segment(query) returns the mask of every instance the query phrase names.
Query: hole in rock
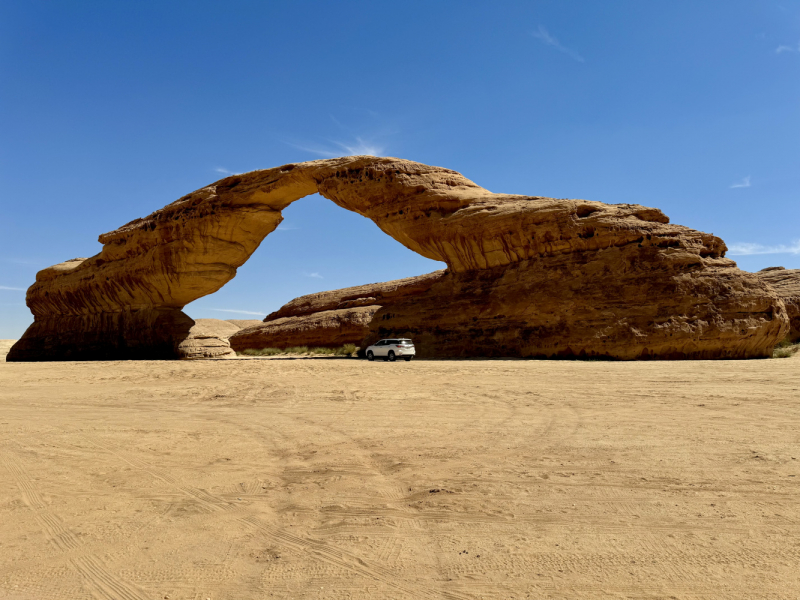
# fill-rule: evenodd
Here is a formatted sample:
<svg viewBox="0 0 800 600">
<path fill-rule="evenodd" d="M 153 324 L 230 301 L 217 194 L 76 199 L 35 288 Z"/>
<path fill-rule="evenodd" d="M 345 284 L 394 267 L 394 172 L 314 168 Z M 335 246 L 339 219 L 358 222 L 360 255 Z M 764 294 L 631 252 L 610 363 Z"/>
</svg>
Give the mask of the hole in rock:
<svg viewBox="0 0 800 600">
<path fill-rule="evenodd" d="M 584 218 L 594 213 L 599 211 L 600 209 L 587 205 L 583 205 L 578 207 L 576 213 L 579 218 Z"/>
</svg>

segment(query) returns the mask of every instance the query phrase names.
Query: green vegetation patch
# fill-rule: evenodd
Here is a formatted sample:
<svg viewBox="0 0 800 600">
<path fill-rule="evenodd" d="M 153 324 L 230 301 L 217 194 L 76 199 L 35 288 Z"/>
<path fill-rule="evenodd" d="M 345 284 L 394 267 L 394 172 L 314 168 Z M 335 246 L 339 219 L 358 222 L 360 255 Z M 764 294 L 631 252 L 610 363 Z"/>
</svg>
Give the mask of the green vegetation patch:
<svg viewBox="0 0 800 600">
<path fill-rule="evenodd" d="M 800 352 L 800 342 L 791 342 L 788 337 L 776 346 L 773 352 L 773 358 L 788 358 Z"/>
</svg>

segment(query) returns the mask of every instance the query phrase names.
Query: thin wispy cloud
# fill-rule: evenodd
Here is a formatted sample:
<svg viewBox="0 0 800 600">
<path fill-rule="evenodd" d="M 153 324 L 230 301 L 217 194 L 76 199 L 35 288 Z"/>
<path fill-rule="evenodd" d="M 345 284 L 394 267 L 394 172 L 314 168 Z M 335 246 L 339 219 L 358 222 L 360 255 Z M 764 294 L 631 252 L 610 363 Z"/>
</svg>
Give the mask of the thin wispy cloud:
<svg viewBox="0 0 800 600">
<path fill-rule="evenodd" d="M 215 172 L 226 175 L 237 175 L 240 173 L 236 173 L 224 168 L 218 167 L 214 169 Z"/>
<path fill-rule="evenodd" d="M 41 260 L 36 260 L 11 258 L 2 257 L 4 258 L 0 258 L 0 262 L 21 265 L 33 265 L 37 266 L 43 264 Z"/>
<path fill-rule="evenodd" d="M 578 62 L 584 63 L 585 59 L 575 50 L 567 47 L 560 43 L 558 39 L 547 31 L 543 26 L 539 25 L 538 29 L 530 34 L 542 43 L 553 48 L 566 55 Z"/>
<path fill-rule="evenodd" d="M 738 188 L 747 188 L 751 187 L 751 176 L 746 176 L 741 181 L 731 184 L 730 187 L 731 189 Z"/>
<path fill-rule="evenodd" d="M 289 225 L 285 225 L 281 224 L 275 229 L 278 231 L 290 231 L 299 229 L 299 228 Z"/>
<path fill-rule="evenodd" d="M 781 54 L 785 52 L 800 52 L 800 41 L 796 46 L 782 45 L 778 46 L 775 51 L 777 54 Z"/>
<path fill-rule="evenodd" d="M 324 279 L 323 275 L 322 277 L 318 272 L 313 272 L 311 273 L 303 273 L 303 275 L 307 277 L 320 279 Z"/>
<path fill-rule="evenodd" d="M 343 156 L 365 155 L 379 157 L 387 156 L 388 146 L 387 141 L 400 132 L 392 123 L 393 119 L 369 108 L 346 106 L 338 108 L 349 115 L 345 118 L 340 115 L 328 114 L 332 129 L 314 138 L 299 138 L 295 136 L 287 136 L 282 141 L 292 147 L 323 158 L 333 158 Z"/>
<path fill-rule="evenodd" d="M 210 310 L 213 310 L 219 312 L 233 313 L 237 314 L 258 315 L 264 315 L 267 313 L 260 311 L 252 311 L 232 309 L 220 309 L 214 308 Z"/>
<path fill-rule="evenodd" d="M 13 291 L 25 291 L 25 289 L 24 288 L 12 287 L 4 286 L 0 286 L 0 290 Z"/>
<path fill-rule="evenodd" d="M 384 155 L 385 148 L 375 143 L 357 136 L 354 140 L 345 141 L 327 140 L 325 145 L 311 144 L 300 144 L 287 142 L 287 144 L 298 149 L 327 158 L 332 158 L 347 155 L 366 155 L 379 157 Z"/>
<path fill-rule="evenodd" d="M 796 255 L 800 254 L 800 240 L 796 240 L 791 244 L 787 245 L 783 244 L 770 246 L 753 243 L 738 243 L 730 245 L 728 254 L 741 256 L 752 255 L 783 254 L 791 254 Z"/>
</svg>

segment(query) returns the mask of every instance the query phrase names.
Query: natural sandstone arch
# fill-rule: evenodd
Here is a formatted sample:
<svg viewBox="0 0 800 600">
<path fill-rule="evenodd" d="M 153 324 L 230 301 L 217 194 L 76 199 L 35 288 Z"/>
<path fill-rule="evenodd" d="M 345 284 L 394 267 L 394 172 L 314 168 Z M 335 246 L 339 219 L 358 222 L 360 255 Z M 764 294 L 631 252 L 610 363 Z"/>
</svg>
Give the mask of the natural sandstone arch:
<svg viewBox="0 0 800 600">
<path fill-rule="evenodd" d="M 317 192 L 340 206 L 372 219 L 384 232 L 421 255 L 448 263 L 448 274 L 423 295 L 377 312 L 373 321 L 375 335 L 408 331 L 422 340 L 421 348 L 426 355 L 601 356 L 620 358 L 705 358 L 766 356 L 788 329 L 784 302 L 758 276 L 740 271 L 724 255 L 726 247 L 718 237 L 669 223 L 662 211 L 637 205 L 608 205 L 598 202 L 493 194 L 451 170 L 398 159 L 360 156 L 307 162 L 228 177 L 194 192 L 149 215 L 99 237 L 103 250 L 90 259 L 77 259 L 40 271 L 26 298 L 36 320 L 10 353 L 8 360 L 167 358 L 180 356 L 179 347 L 193 321 L 180 311 L 187 303 L 220 289 L 282 220 L 281 211 L 293 201 Z"/>
</svg>

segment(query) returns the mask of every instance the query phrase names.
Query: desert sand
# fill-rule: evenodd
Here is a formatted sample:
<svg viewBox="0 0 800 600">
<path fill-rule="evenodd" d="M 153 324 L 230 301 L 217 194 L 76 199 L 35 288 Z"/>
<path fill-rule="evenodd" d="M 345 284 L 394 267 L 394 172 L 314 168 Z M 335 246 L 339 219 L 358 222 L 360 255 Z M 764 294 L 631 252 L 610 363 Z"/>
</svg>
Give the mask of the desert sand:
<svg viewBox="0 0 800 600">
<path fill-rule="evenodd" d="M 170 362 L 0 363 L 0 599 L 203 600 L 281 598 L 449 598 L 798 598 L 800 583 L 800 357 L 785 359 L 711 362 L 431 361 L 391 363 L 346 359 L 246 359 Z"/>
</svg>

